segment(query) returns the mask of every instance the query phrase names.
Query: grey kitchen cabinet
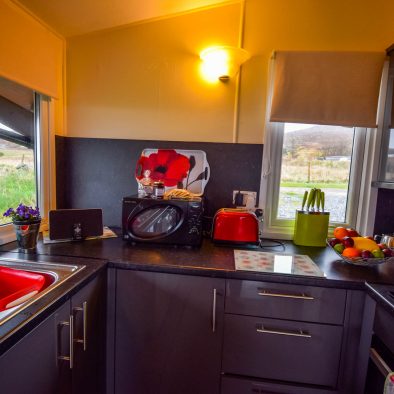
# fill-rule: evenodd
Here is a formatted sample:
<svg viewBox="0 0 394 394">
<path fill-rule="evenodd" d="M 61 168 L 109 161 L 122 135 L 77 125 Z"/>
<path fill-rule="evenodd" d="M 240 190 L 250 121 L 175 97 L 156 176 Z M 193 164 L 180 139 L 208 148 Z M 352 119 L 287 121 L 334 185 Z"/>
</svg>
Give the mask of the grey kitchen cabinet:
<svg viewBox="0 0 394 394">
<path fill-rule="evenodd" d="M 339 326 L 261 318 L 250 316 L 241 316 L 226 314 L 225 323 L 225 342 L 232 344 L 225 347 L 223 362 L 223 368 L 227 373 L 285 381 L 335 387 L 337 380 L 343 328 Z"/>
<path fill-rule="evenodd" d="M 116 273 L 116 303 L 114 383 L 116 393 L 151 394 L 177 394 L 211 394 L 218 393 L 220 389 L 221 358 L 223 327 L 225 280 L 221 279 L 183 275 L 125 270 L 118 269 Z"/>
<path fill-rule="evenodd" d="M 222 394 L 245 393 L 286 393 L 290 394 L 307 393 L 353 393 L 354 382 L 353 375 L 357 361 L 356 356 L 360 337 L 364 300 L 364 293 L 357 291 L 322 287 L 229 279 L 226 283 L 225 320 L 222 371 L 223 375 L 221 389 Z"/>
<path fill-rule="evenodd" d="M 36 394 L 69 393 L 71 388 L 71 372 L 67 360 L 59 360 L 58 356 L 69 356 L 69 327 L 63 324 L 69 322 L 70 310 L 70 302 L 68 301 L 59 308 L 51 315 L 4 354 L 0 357 L 1 391 L 8 394 L 23 394 L 27 393 Z"/>
<path fill-rule="evenodd" d="M 105 278 L 100 276 L 89 283 L 7 351 L 0 357 L 1 385 L 1 392 L 9 394 L 42 394 L 97 393 L 104 392 L 104 375 L 105 327 L 103 319 L 105 319 Z M 69 351 L 72 343 L 72 352 Z"/>
</svg>

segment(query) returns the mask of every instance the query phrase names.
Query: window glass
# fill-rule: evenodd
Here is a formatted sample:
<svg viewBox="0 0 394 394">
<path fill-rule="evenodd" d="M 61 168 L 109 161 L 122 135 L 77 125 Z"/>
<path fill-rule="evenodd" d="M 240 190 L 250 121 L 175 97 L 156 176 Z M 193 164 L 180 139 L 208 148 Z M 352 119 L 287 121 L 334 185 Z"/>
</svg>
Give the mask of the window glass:
<svg viewBox="0 0 394 394">
<path fill-rule="evenodd" d="M 7 80 L 0 78 L 0 225 L 6 224 L 10 222 L 10 218 L 5 218 L 2 214 L 10 207 L 15 207 L 22 202 L 28 205 L 37 206 L 37 188 L 35 162 L 34 105 L 34 92 L 28 89 Z"/>
<path fill-rule="evenodd" d="M 296 209 L 301 209 L 304 191 L 315 187 L 325 191 L 325 210 L 330 212 L 330 222 L 345 223 L 347 218 L 350 173 L 355 132 L 354 128 L 335 126 L 297 124 L 285 123 L 284 128 L 279 191 L 276 219 L 294 219 Z"/>
</svg>

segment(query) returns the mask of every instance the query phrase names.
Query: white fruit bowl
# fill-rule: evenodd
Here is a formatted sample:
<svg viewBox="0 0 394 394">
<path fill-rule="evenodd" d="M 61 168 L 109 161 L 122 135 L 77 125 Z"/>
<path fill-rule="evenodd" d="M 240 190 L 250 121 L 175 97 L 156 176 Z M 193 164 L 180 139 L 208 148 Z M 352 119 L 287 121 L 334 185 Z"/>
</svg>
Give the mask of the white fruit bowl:
<svg viewBox="0 0 394 394">
<path fill-rule="evenodd" d="M 373 266 L 384 263 L 394 263 L 394 257 L 374 258 L 376 257 L 370 258 L 365 258 L 359 257 L 349 258 L 344 256 L 339 253 L 329 244 L 329 240 L 327 239 L 326 243 L 328 247 L 340 257 L 340 260 L 342 260 L 350 264 L 361 266 Z"/>
</svg>

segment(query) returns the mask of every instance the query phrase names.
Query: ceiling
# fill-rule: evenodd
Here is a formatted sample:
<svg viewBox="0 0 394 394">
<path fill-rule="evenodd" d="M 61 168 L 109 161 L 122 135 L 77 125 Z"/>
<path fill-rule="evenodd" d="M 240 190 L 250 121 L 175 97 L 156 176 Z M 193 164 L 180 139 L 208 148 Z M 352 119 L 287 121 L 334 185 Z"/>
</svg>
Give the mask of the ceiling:
<svg viewBox="0 0 394 394">
<path fill-rule="evenodd" d="M 196 9 L 226 2 L 222 0 L 65 0 L 16 0 L 21 4 L 42 20 L 53 29 L 65 37 L 80 35 L 100 30 L 107 29 L 132 23 L 151 19 L 163 17 L 185 12 Z"/>
</svg>

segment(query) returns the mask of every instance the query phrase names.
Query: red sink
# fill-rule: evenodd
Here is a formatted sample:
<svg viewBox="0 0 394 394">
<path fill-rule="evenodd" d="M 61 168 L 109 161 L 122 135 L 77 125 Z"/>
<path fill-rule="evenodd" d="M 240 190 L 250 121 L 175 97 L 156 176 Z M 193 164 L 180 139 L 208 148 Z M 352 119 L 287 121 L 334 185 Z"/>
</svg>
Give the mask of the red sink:
<svg viewBox="0 0 394 394">
<path fill-rule="evenodd" d="M 11 308 L 24 302 L 38 293 L 46 284 L 46 279 L 45 275 L 16 269 L 8 268 L 0 265 L 0 312 L 7 309 Z"/>
</svg>

